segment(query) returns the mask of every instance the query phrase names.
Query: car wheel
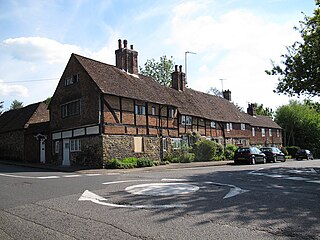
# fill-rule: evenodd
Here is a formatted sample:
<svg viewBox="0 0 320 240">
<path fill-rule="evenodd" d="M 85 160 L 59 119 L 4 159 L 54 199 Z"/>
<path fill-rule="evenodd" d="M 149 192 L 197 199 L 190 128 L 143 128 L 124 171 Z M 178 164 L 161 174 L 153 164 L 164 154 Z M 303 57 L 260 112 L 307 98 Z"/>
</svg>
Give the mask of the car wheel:
<svg viewBox="0 0 320 240">
<path fill-rule="evenodd" d="M 309 156 L 307 156 L 306 160 L 310 160 Z"/>
<path fill-rule="evenodd" d="M 286 162 L 286 158 L 284 157 L 282 161 L 282 162 Z"/>
<path fill-rule="evenodd" d="M 251 164 L 254 165 L 256 163 L 255 158 L 256 157 L 252 157 L 251 160 Z"/>
</svg>

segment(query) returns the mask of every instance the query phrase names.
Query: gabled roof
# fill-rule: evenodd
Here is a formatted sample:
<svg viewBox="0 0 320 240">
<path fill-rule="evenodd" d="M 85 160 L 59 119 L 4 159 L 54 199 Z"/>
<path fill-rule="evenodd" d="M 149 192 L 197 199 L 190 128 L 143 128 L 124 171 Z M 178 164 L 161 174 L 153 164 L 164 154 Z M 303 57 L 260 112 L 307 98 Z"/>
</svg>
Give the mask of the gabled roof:
<svg viewBox="0 0 320 240">
<path fill-rule="evenodd" d="M 1 132 L 5 132 L 19 130 L 29 127 L 27 126 L 32 123 L 45 122 L 49 121 L 49 113 L 46 106 L 47 105 L 42 102 L 38 102 L 40 103 L 35 103 L 19 109 L 11 110 L 4 112 L 0 117 L 0 134 Z"/>
<path fill-rule="evenodd" d="M 136 76 L 123 71 L 114 66 L 107 64 L 81 56 L 72 53 L 72 57 L 76 58 L 99 88 L 104 93 L 119 96 L 155 103 L 163 104 L 177 107 L 181 114 L 201 117 L 205 119 L 228 122 L 239 122 L 248 123 L 247 119 L 242 115 L 235 105 L 224 98 L 207 94 L 187 88 L 183 91 L 178 91 L 174 89 L 161 85 L 151 78 L 142 75 Z"/>
<path fill-rule="evenodd" d="M 243 113 L 243 115 L 247 120 L 250 124 L 251 125 L 257 127 L 265 127 L 270 128 L 281 129 L 281 127 L 269 117 L 267 116 L 259 116 L 261 115 L 253 116 L 249 115 L 251 114 Z"/>
</svg>

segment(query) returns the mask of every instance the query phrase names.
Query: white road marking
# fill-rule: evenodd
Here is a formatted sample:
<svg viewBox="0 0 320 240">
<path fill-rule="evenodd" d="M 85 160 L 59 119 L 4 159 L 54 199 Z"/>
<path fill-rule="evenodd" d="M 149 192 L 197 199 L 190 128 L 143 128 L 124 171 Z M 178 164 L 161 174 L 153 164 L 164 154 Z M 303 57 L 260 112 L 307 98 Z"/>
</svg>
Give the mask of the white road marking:
<svg viewBox="0 0 320 240">
<path fill-rule="evenodd" d="M 102 174 L 85 174 L 81 175 L 77 174 L 68 175 L 56 176 L 55 175 L 51 176 L 30 176 L 22 175 L 6 174 L 0 173 L 0 176 L 15 178 L 32 179 L 41 179 L 39 180 L 52 179 L 69 178 L 81 177 L 86 176 L 98 176 Z"/>
<path fill-rule="evenodd" d="M 0 172 L 0 176 L 10 177 L 15 178 L 23 178 L 27 179 L 25 178 L 30 179 L 35 179 L 38 177 L 24 176 L 17 175 L 7 174 L 1 174 Z"/>
<path fill-rule="evenodd" d="M 179 182 L 188 182 L 188 180 L 186 179 L 170 179 L 164 178 L 160 180 L 162 181 L 166 181 Z"/>
<path fill-rule="evenodd" d="M 291 176 L 284 174 L 273 174 L 257 172 L 258 171 L 263 170 L 263 168 L 259 168 L 261 169 L 254 170 L 248 173 L 249 174 L 253 175 L 264 176 L 273 178 L 277 178 L 286 180 L 303 181 L 310 183 L 319 183 L 320 185 L 320 180 L 313 180 L 309 178 L 301 177 L 297 177 Z M 290 170 L 287 172 L 296 173 L 311 173 L 309 172 L 315 173 L 313 172 L 318 173 L 313 169 L 304 169 L 300 170 Z"/>
<path fill-rule="evenodd" d="M 151 181 L 149 180 L 122 180 L 124 181 L 120 181 L 106 182 L 101 184 L 108 185 L 122 183 L 134 182 L 145 181 Z"/>
<path fill-rule="evenodd" d="M 68 178 L 79 177 L 83 175 L 64 175 L 61 177 Z"/>
<path fill-rule="evenodd" d="M 98 195 L 93 193 L 88 190 L 86 190 L 80 197 L 78 200 L 81 201 L 90 201 L 97 204 L 105 206 L 120 208 L 125 208 L 144 209 L 148 209 L 167 208 L 177 208 L 186 207 L 186 205 L 182 204 L 162 205 L 139 205 L 117 204 L 104 202 L 108 200 Z"/>
<path fill-rule="evenodd" d="M 61 177 L 58 176 L 45 176 L 41 177 L 35 177 L 38 179 L 57 179 Z"/>
<path fill-rule="evenodd" d="M 83 174 L 86 176 L 101 176 L 102 174 L 97 173 L 94 173 L 90 174 Z"/>
<path fill-rule="evenodd" d="M 131 194 L 138 195 L 159 196 L 165 196 L 176 195 L 187 194 L 195 192 L 199 190 L 199 187 L 194 185 L 183 183 L 152 183 L 148 184 L 143 184 L 131 186 L 130 186 L 124 189 Z"/>
</svg>

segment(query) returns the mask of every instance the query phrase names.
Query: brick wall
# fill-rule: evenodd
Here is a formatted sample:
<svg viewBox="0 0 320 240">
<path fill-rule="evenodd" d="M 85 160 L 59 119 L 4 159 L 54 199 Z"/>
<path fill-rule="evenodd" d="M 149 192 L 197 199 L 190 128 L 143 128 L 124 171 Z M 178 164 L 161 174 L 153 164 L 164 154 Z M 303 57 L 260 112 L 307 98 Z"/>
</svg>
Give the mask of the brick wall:
<svg viewBox="0 0 320 240">
<path fill-rule="evenodd" d="M 10 160 L 23 161 L 24 159 L 24 130 L 16 130 L 18 131 L 13 131 L 5 133 L 1 133 L 0 136 L 0 158 L 4 160 Z"/>
</svg>

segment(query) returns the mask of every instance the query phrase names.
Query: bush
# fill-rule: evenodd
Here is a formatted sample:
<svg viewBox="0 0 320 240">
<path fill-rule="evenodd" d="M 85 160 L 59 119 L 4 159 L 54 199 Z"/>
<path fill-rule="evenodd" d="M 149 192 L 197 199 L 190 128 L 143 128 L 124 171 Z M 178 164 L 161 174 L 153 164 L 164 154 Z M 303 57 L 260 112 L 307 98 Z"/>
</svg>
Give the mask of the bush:
<svg viewBox="0 0 320 240">
<path fill-rule="evenodd" d="M 137 158 L 136 166 L 139 167 L 151 167 L 155 165 L 153 161 L 154 160 L 151 160 L 147 158 L 139 158 L 138 160 Z"/>
<path fill-rule="evenodd" d="M 193 162 L 195 158 L 195 154 L 191 153 L 186 153 L 182 154 L 179 158 L 179 162 L 182 163 L 188 163 Z"/>
<path fill-rule="evenodd" d="M 217 145 L 213 141 L 207 140 L 201 140 L 194 144 L 195 161 L 209 161 L 213 160 L 216 155 Z"/>
<path fill-rule="evenodd" d="M 225 158 L 228 160 L 233 160 L 234 158 L 234 154 L 238 147 L 232 144 L 227 144 L 227 145 L 224 152 Z"/>
<path fill-rule="evenodd" d="M 288 153 L 288 155 L 292 156 L 294 158 L 297 152 L 300 148 L 301 147 L 295 146 L 287 146 L 286 149 Z"/>
<path fill-rule="evenodd" d="M 288 156 L 289 155 L 287 149 L 286 148 L 282 146 L 280 150 L 286 155 L 284 156 Z"/>
</svg>

